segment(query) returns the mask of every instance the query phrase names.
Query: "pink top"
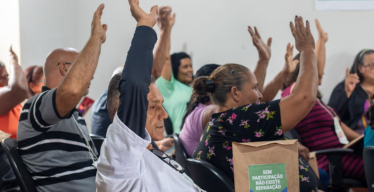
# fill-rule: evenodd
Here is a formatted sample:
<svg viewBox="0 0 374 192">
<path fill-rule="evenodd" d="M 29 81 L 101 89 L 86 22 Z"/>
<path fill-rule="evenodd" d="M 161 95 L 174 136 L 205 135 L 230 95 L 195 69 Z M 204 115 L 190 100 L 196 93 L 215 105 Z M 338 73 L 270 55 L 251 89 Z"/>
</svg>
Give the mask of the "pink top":
<svg viewBox="0 0 374 192">
<path fill-rule="evenodd" d="M 204 105 L 200 103 L 186 118 L 183 127 L 179 136 L 179 138 L 183 145 L 186 151 L 188 156 L 191 157 L 193 153 L 200 141 L 200 138 L 203 132 L 202 121 L 203 114 L 207 106 Z"/>
</svg>

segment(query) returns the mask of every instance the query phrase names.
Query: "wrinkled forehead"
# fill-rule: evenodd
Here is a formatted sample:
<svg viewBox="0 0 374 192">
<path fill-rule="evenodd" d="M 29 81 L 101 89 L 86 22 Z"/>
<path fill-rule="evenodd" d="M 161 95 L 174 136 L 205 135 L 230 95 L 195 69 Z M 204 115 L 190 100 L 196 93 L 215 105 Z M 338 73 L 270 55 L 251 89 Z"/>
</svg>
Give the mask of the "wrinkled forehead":
<svg viewBox="0 0 374 192">
<path fill-rule="evenodd" d="M 147 96 L 148 102 L 151 103 L 158 103 L 162 104 L 164 100 L 162 95 L 160 91 L 155 83 L 151 83 L 149 86 L 149 92 Z"/>
</svg>

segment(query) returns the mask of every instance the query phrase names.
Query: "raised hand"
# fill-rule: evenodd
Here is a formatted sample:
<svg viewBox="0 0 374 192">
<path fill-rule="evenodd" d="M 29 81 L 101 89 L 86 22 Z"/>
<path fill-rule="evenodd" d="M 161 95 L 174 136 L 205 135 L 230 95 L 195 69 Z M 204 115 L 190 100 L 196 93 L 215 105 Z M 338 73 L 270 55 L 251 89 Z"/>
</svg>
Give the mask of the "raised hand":
<svg viewBox="0 0 374 192">
<path fill-rule="evenodd" d="M 138 23 L 137 26 L 142 26 L 142 25 L 151 27 L 152 29 L 154 25 L 155 25 L 157 21 L 158 11 L 158 6 L 156 5 L 152 7 L 149 14 L 148 14 L 141 9 L 139 5 L 139 0 L 129 0 L 130 8 L 132 15 Z"/>
<path fill-rule="evenodd" d="M 345 86 L 345 90 L 348 98 L 350 98 L 350 97 L 356 86 L 360 81 L 358 76 L 357 73 L 351 74 L 349 72 L 349 68 L 347 68 L 346 71 Z"/>
<path fill-rule="evenodd" d="M 19 64 L 18 61 L 18 56 L 17 55 L 13 50 L 11 45 L 9 50 L 10 52 L 10 63 L 13 64 Z"/>
<path fill-rule="evenodd" d="M 260 60 L 264 60 L 269 61 L 269 60 L 271 56 L 271 48 L 272 38 L 270 37 L 267 42 L 267 44 L 265 44 L 261 38 L 261 37 L 256 27 L 254 27 L 255 31 L 255 33 L 249 25 L 248 27 L 248 31 L 251 35 L 253 41 L 253 45 L 257 48 L 259 54 L 259 58 Z"/>
<path fill-rule="evenodd" d="M 285 56 L 285 59 L 286 63 L 285 61 L 284 71 L 288 73 L 293 73 L 295 71 L 296 67 L 299 62 L 298 60 L 293 60 L 293 50 L 294 46 L 289 43 L 287 44 L 287 48 Z"/>
<path fill-rule="evenodd" d="M 105 24 L 102 25 L 101 22 L 101 17 L 103 12 L 104 6 L 104 4 L 101 4 L 97 9 L 94 14 L 91 26 L 91 36 L 94 37 L 98 37 L 102 42 L 103 44 L 106 40 L 106 37 L 107 25 Z"/>
<path fill-rule="evenodd" d="M 324 31 L 321 26 L 318 20 L 319 19 L 315 19 L 316 26 L 318 31 L 319 36 L 320 37 L 318 38 L 323 40 L 323 42 L 327 42 L 328 40 L 328 33 L 324 32 Z"/>
<path fill-rule="evenodd" d="M 158 15 L 159 13 L 157 20 L 158 26 L 160 29 L 161 30 L 169 30 L 173 27 L 175 20 L 175 12 L 172 17 L 171 15 L 172 9 L 168 6 L 161 6 L 158 11 Z"/>
<path fill-rule="evenodd" d="M 296 49 L 300 52 L 301 52 L 307 49 L 315 49 L 315 44 L 314 39 L 312 35 L 310 30 L 310 26 L 309 21 L 306 21 L 306 27 L 304 27 L 303 18 L 300 16 L 296 16 L 295 19 L 295 27 L 294 25 L 291 21 L 290 23 L 290 27 L 293 35 L 295 39 L 295 43 Z"/>
</svg>

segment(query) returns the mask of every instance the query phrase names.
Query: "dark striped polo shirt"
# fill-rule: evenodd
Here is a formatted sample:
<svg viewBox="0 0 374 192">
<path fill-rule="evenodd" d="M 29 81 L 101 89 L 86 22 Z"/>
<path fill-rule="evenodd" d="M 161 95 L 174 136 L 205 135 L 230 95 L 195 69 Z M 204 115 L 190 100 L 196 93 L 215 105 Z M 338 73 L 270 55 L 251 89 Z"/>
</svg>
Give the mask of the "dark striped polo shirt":
<svg viewBox="0 0 374 192">
<path fill-rule="evenodd" d="M 78 110 L 74 109 L 66 116 L 62 117 L 58 114 L 55 101 L 56 93 L 56 89 L 50 90 L 43 86 L 43 92 L 29 99 L 24 106 L 20 118 L 17 136 L 19 153 L 36 184 L 39 191 L 83 191 L 92 192 L 96 191 L 95 184 L 96 169 L 92 164 L 97 152 L 92 141 L 89 136 L 85 121 L 79 114 Z M 93 153 L 89 153 L 89 148 L 87 142 L 91 146 Z"/>
</svg>

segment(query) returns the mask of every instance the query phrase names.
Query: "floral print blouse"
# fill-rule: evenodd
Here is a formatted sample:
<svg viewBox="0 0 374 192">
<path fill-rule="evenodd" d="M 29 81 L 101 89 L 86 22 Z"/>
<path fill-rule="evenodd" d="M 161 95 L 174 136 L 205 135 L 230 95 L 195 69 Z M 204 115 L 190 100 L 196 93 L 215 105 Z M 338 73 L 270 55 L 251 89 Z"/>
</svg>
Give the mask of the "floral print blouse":
<svg viewBox="0 0 374 192">
<path fill-rule="evenodd" d="M 280 112 L 279 100 L 274 100 L 274 101 L 258 104 L 251 104 L 231 109 L 222 113 L 213 114 L 201 137 L 200 142 L 195 150 L 193 154 L 193 158 L 200 159 L 208 162 L 220 169 L 233 181 L 234 180 L 233 167 L 233 163 L 232 142 L 247 142 L 266 141 L 282 139 L 284 138 L 282 128 Z M 315 174 L 310 175 L 304 169 L 310 165 L 306 162 L 301 163 L 303 159 L 299 159 L 300 163 L 300 185 L 301 189 L 307 189 L 301 191 L 317 191 Z"/>
<path fill-rule="evenodd" d="M 200 142 L 193 154 L 193 158 L 204 160 L 214 165 L 225 173 L 229 178 L 233 179 L 232 142 L 268 141 L 283 138 L 283 134 L 281 124 L 280 109 L 279 104 L 280 100 L 273 101 L 259 104 L 251 104 L 231 109 L 222 113 L 213 114 L 201 137 Z"/>
</svg>

